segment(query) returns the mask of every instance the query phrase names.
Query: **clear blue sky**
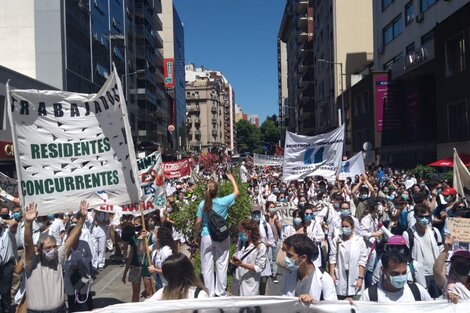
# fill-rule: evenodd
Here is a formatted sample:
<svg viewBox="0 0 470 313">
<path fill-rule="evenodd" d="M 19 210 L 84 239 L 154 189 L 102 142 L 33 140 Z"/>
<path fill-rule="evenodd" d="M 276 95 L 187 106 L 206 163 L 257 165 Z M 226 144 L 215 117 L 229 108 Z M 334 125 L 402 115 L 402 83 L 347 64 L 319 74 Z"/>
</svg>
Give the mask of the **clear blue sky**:
<svg viewBox="0 0 470 313">
<path fill-rule="evenodd" d="M 277 36 L 286 0 L 174 0 L 174 4 L 184 25 L 185 33 L 185 52 L 186 64 L 193 63 L 198 67 L 202 65 L 208 69 L 221 71 L 229 81 L 235 91 L 235 102 L 240 105 L 245 113 L 252 114 L 258 114 L 261 122 L 265 120 L 266 116 L 274 114 L 278 115 L 277 58 Z"/>
</svg>

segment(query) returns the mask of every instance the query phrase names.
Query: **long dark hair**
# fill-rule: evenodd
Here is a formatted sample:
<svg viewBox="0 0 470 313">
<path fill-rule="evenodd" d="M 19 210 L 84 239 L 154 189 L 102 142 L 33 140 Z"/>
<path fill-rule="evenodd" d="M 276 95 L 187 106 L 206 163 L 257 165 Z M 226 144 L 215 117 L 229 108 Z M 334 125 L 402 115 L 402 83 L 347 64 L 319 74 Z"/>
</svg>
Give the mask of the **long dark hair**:
<svg viewBox="0 0 470 313">
<path fill-rule="evenodd" d="M 166 227 L 159 227 L 157 231 L 157 240 L 161 248 L 165 246 L 169 246 L 171 249 L 173 253 L 177 251 L 177 248 L 174 240 L 172 234 L 172 230 Z"/>
<path fill-rule="evenodd" d="M 162 300 L 172 300 L 188 298 L 188 291 L 190 287 L 198 287 L 206 291 L 206 289 L 199 277 L 195 274 L 193 265 L 187 256 L 181 253 L 177 252 L 168 257 L 164 262 L 162 266 L 162 273 L 167 282 L 167 286 L 163 288 Z"/>
<path fill-rule="evenodd" d="M 218 186 L 216 182 L 214 181 L 208 181 L 206 189 L 204 199 L 204 204 L 203 211 L 207 213 L 208 211 L 209 213 L 212 209 L 212 200 L 217 196 L 218 192 Z"/>
<path fill-rule="evenodd" d="M 250 219 L 246 219 L 241 222 L 240 225 L 242 228 L 250 232 L 251 236 L 251 241 L 255 244 L 253 245 L 257 246 L 260 240 L 259 225 Z"/>
</svg>

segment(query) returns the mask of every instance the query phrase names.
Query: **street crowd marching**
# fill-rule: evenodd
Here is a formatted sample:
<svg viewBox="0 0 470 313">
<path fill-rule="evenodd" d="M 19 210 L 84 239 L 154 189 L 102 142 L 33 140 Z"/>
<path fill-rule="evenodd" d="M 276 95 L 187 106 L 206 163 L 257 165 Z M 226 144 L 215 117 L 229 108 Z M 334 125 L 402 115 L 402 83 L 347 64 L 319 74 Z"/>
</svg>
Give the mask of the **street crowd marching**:
<svg viewBox="0 0 470 313">
<path fill-rule="evenodd" d="M 266 295 L 266 282 L 280 283 L 282 295 L 298 297 L 304 303 L 317 303 L 323 300 L 376 301 L 380 302 L 428 300 L 446 298 L 455 303 L 470 298 L 469 280 L 470 258 L 468 243 L 453 241 L 448 222 L 450 217 L 470 218 L 470 211 L 463 200 L 456 200 L 457 192 L 444 180 L 427 181 L 410 173 L 389 168 L 372 167 L 364 174 L 331 183 L 318 176 L 287 182 L 282 181 L 281 167 L 258 167 L 248 160 L 239 167 L 239 182 L 232 175 L 205 169 L 201 170 L 202 181 L 194 183 L 189 177 L 166 181 L 167 206 L 143 217 L 90 210 L 86 201 L 81 202 L 75 213 L 63 212 L 48 216 L 38 216 L 37 204 L 32 203 L 24 207 L 14 206 L 10 211 L 7 206 L 1 208 L 0 275 L 2 312 L 8 312 L 13 289 L 17 312 L 66 312 L 66 305 L 71 312 L 93 309 L 91 285 L 95 276 L 105 265 L 105 249 L 115 250 L 112 258 L 123 262 L 123 283 L 131 283 L 132 301 L 137 302 L 142 297 L 150 301 L 209 297 Z M 173 226 L 172 216 L 176 210 L 184 210 L 192 202 L 197 202 L 199 207 L 193 223 L 199 235 L 197 242 L 190 242 Z M 240 192 L 238 184 L 245 184 L 252 201 L 250 215 L 240 219 L 235 232 L 231 237 L 225 221 Z M 190 251 L 195 244 L 199 244 L 202 280 L 195 272 Z M 218 183 L 225 178 L 233 185 L 233 194 L 218 198 Z M 203 200 L 194 196 L 193 190 L 200 182 L 206 186 Z M 231 290 L 227 286 L 227 275 L 233 275 Z M 230 256 L 230 243 L 236 246 L 235 253 Z M 148 244 L 150 258 L 146 258 Z M 226 168 L 226 164 L 220 164 L 219 168 Z"/>
<path fill-rule="evenodd" d="M 190 311 L 207 300 L 206 309 L 228 307 L 241 298 L 241 310 L 257 300 L 250 297 L 269 295 L 267 284 L 278 285 L 284 298 L 265 300 L 269 312 L 291 312 L 293 304 L 319 305 L 336 300 L 341 304 L 431 301 L 442 298 L 456 304 L 470 298 L 470 255 L 469 248 L 470 212 L 464 194 L 470 188 L 470 174 L 454 155 L 454 184 L 440 179 L 426 180 L 407 171 L 377 166 L 353 166 L 353 157 L 341 167 L 344 127 L 312 138 L 287 132 L 285 159 L 249 158 L 236 166 L 224 155 L 202 156 L 164 164 L 158 151 L 136 160 L 127 113 L 118 75 L 114 70 L 98 94 L 88 95 L 57 91 L 7 90 L 18 180 L 6 179 L 18 195 L 0 191 L 3 201 L 0 210 L 0 313 L 10 312 L 14 300 L 16 312 L 47 313 L 89 311 L 93 309 L 92 282 L 106 265 L 106 251 L 113 251 L 112 259 L 122 264 L 122 282 L 132 290 L 132 303 L 145 297 L 145 303 L 111 307 L 107 312 L 141 311 L 154 312 L 170 300 L 201 299 L 178 304 Z M 96 149 L 87 149 L 94 141 L 104 143 Z M 59 100 L 62 114 L 55 114 Z M 89 103 L 96 105 L 93 113 L 89 109 Z M 231 302 L 218 301 L 230 296 Z"/>
</svg>

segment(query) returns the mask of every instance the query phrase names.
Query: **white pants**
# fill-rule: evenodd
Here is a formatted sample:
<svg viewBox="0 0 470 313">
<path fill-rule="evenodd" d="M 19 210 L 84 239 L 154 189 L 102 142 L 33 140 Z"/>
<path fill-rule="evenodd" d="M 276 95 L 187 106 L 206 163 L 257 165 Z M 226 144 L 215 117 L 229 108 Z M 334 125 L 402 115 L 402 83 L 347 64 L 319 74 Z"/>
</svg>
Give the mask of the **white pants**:
<svg viewBox="0 0 470 313">
<path fill-rule="evenodd" d="M 201 267 L 205 285 L 209 292 L 209 296 L 222 296 L 226 295 L 227 279 L 227 274 L 229 258 L 229 254 L 230 236 L 221 242 L 212 241 L 211 236 L 203 236 L 201 239 Z M 214 275 L 214 260 L 216 265 L 215 272 L 215 278 Z"/>
<path fill-rule="evenodd" d="M 94 252 L 94 257 L 92 261 L 92 265 L 95 269 L 102 268 L 105 266 L 105 260 L 106 242 L 107 236 L 106 227 L 101 225 L 97 225 L 99 226 L 94 226 L 92 230 L 92 235 L 94 246 L 95 254 Z"/>
</svg>

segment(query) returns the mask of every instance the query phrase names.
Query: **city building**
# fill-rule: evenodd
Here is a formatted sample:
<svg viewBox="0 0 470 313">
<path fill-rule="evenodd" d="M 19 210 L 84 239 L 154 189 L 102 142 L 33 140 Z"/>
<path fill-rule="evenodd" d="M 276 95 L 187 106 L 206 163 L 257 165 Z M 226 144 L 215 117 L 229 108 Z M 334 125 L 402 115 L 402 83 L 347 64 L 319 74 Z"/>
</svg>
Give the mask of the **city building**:
<svg viewBox="0 0 470 313">
<path fill-rule="evenodd" d="M 169 124 L 175 126 L 175 132 L 169 132 L 170 140 L 175 150 L 181 152 L 186 145 L 186 128 L 185 124 L 186 112 L 185 85 L 185 71 L 184 36 L 184 27 L 172 0 L 162 0 L 162 13 L 159 15 L 163 24 L 163 30 L 159 32 L 163 40 L 164 74 L 164 87 L 171 98 L 170 115 L 170 119 Z"/>
<path fill-rule="evenodd" d="M 170 112 L 168 108 L 170 100 L 163 87 L 163 57 L 160 51 L 163 47 L 163 41 L 158 32 L 162 27 L 162 23 L 158 15 L 162 10 L 161 0 L 110 0 L 38 1 L 31 0 L 19 1 L 0 0 L 0 36 L 3 46 L 9 49 L 0 49 L 0 64 L 59 89 L 76 92 L 93 93 L 99 90 L 110 72 L 114 63 L 123 83 L 135 145 L 137 149 L 151 151 L 161 146 L 165 154 L 168 145 L 167 128 Z"/>
<path fill-rule="evenodd" d="M 226 152 L 230 154 L 235 152 L 236 147 L 235 102 L 235 93 L 228 81 L 221 72 L 206 70 L 202 67 L 197 69 L 193 63 L 185 66 L 186 72 L 186 101 L 188 114 L 186 123 L 187 129 L 187 140 L 188 148 L 193 151 Z"/>
<path fill-rule="evenodd" d="M 248 115 L 247 117 L 247 121 L 251 124 L 256 127 L 259 127 L 259 116 L 256 114 L 252 114 L 254 115 Z"/>
<path fill-rule="evenodd" d="M 458 81 L 463 84 L 462 78 L 468 78 L 468 71 L 464 65 L 468 57 L 468 28 L 463 27 L 469 18 L 458 12 L 470 1 L 448 1 L 428 0 L 424 1 L 383 0 L 374 2 L 374 69 L 389 71 L 388 89 L 383 112 L 383 131 L 381 135 L 381 147 L 374 147 L 383 162 L 391 162 L 398 165 L 407 166 L 432 162 L 438 157 L 451 155 L 453 146 L 468 147 L 468 92 L 464 89 L 452 95 Z M 460 129 L 453 126 L 456 121 L 462 125 Z M 435 35 L 439 30 L 439 42 Z M 452 19 L 446 20 L 455 13 Z M 444 21 L 446 26 L 440 26 Z M 452 33 L 445 33 L 446 29 Z"/>
<path fill-rule="evenodd" d="M 313 48 L 313 0 L 288 0 L 283 15 L 278 35 L 277 51 L 278 55 L 278 94 L 279 111 L 281 118 L 283 127 L 293 132 L 297 132 L 304 135 L 313 135 L 315 130 L 314 97 L 314 77 L 313 67 L 314 63 Z"/>
<path fill-rule="evenodd" d="M 13 178 L 17 178 L 15 162 L 11 128 L 7 114 L 6 101 L 6 83 L 9 81 L 10 88 L 19 89 L 28 89 L 51 90 L 57 89 L 56 88 L 10 69 L 0 66 L 0 172 L 5 174 Z"/>
<path fill-rule="evenodd" d="M 235 107 L 235 122 L 237 122 L 241 120 L 247 120 L 247 118 L 246 114 L 244 114 L 242 109 L 240 105 L 236 104 Z"/>
<path fill-rule="evenodd" d="M 335 0 L 329 1 L 313 0 L 314 22 L 313 57 L 316 62 L 314 66 L 315 92 L 315 133 L 322 133 L 335 128 L 343 122 L 348 123 L 341 113 L 344 99 L 338 98 L 351 84 L 351 76 L 364 68 L 373 60 L 373 42 L 372 3 L 377 1 L 363 0 Z"/>
</svg>

